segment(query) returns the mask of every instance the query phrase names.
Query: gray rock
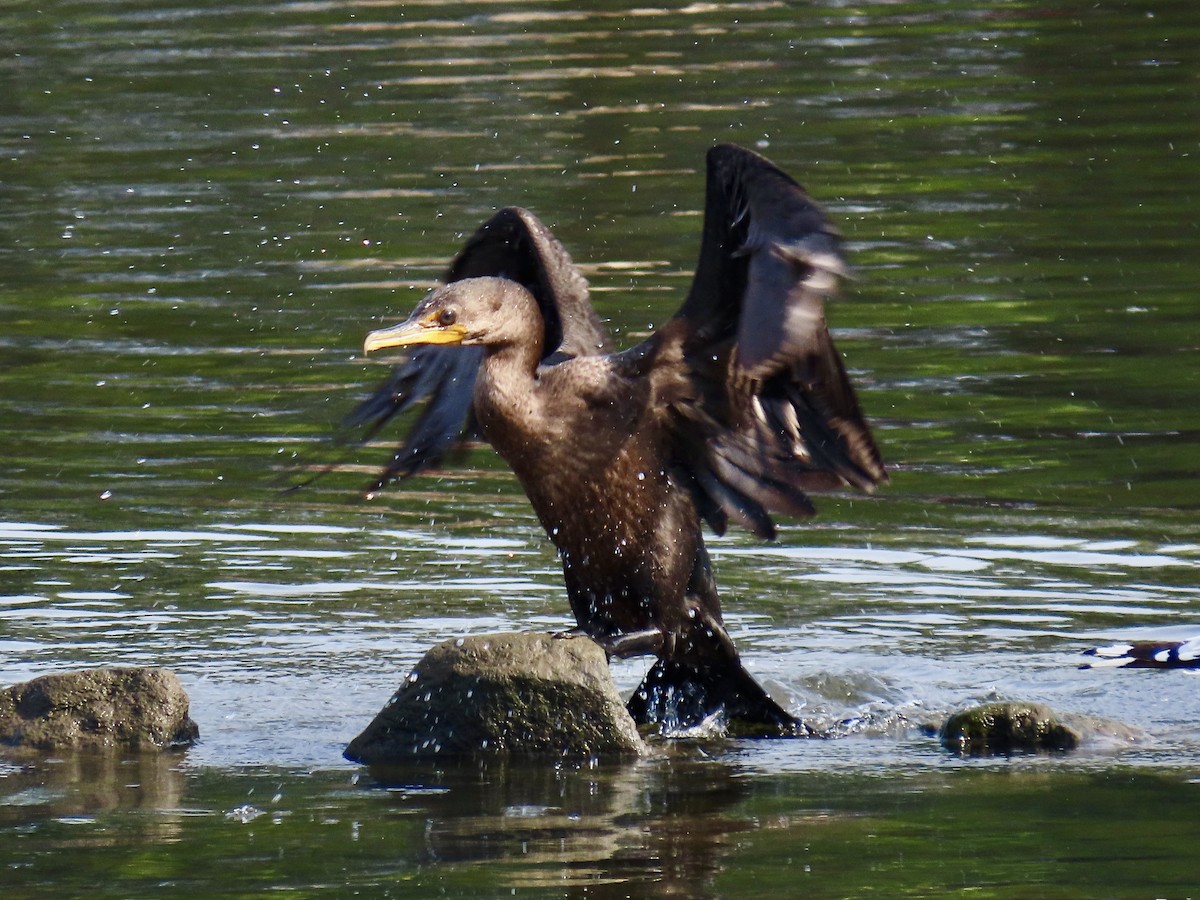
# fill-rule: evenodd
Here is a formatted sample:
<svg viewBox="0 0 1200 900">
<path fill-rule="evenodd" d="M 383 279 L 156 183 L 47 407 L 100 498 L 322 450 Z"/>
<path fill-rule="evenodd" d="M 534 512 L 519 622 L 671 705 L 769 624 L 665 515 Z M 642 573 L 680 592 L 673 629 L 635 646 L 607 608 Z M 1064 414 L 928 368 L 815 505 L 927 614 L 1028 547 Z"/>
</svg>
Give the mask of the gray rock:
<svg viewBox="0 0 1200 900">
<path fill-rule="evenodd" d="M 101 668 L 47 675 L 0 690 L 0 744 L 46 751 L 119 748 L 144 751 L 186 746 L 198 738 L 198 726 L 188 717 L 189 699 L 174 673 L 160 668 Z"/>
<path fill-rule="evenodd" d="M 401 762 L 415 758 L 461 756 L 501 752 L 528 755 L 580 758 L 641 755 L 646 748 L 612 681 L 604 651 L 587 637 L 557 638 L 542 634 L 517 633 L 470 636 L 444 642 L 431 649 L 420 661 L 385 708 L 345 749 L 346 759 L 367 764 Z"/>
</svg>

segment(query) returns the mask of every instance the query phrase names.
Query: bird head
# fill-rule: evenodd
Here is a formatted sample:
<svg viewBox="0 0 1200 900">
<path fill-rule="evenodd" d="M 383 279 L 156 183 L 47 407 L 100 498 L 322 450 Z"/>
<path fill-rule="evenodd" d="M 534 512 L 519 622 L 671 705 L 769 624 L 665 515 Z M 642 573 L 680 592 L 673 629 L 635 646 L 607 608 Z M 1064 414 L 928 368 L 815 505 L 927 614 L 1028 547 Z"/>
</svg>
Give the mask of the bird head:
<svg viewBox="0 0 1200 900">
<path fill-rule="evenodd" d="M 369 332 L 364 343 L 364 352 L 421 344 L 454 345 L 482 345 L 493 346 L 509 342 L 526 330 L 525 324 L 536 318 L 540 330 L 540 315 L 533 297 L 517 283 L 503 278 L 482 277 L 463 279 L 437 288 L 422 300 L 407 320 L 397 325 Z"/>
</svg>

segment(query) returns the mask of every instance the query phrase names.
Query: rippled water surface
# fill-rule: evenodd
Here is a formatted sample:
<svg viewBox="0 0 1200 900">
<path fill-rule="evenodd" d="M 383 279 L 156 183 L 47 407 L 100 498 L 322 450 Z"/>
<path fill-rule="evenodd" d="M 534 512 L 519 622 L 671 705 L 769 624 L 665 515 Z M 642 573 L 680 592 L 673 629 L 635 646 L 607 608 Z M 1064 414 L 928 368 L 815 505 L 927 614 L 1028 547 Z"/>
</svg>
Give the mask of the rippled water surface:
<svg viewBox="0 0 1200 900">
<path fill-rule="evenodd" d="M 182 677 L 203 740 L 178 758 L 0 763 L 0 855 L 13 896 L 253 895 L 281 889 L 309 895 L 919 895 L 968 890 L 979 896 L 1195 896 L 1200 703 L 1195 673 L 1079 669 L 1083 649 L 1116 640 L 1200 635 L 1198 328 L 1200 13 L 1192 3 L 747 3 L 575 9 L 558 3 L 139 3 L 117 0 L 0 8 L 0 682 L 91 665 L 167 665 Z M 686 743 L 635 766 L 540 770 L 503 765 L 366 774 L 339 756 L 429 645 L 462 633 L 569 625 L 558 565 L 516 484 L 486 447 L 368 503 L 357 492 L 388 456 L 386 441 L 346 458 L 322 440 L 385 370 L 358 352 L 366 330 L 405 315 L 469 232 L 498 206 L 524 204 L 548 222 L 592 280 L 600 313 L 624 345 L 669 316 L 686 289 L 699 237 L 703 152 L 719 139 L 758 148 L 808 186 L 848 238 L 855 278 L 828 314 L 893 473 L 877 497 L 819 497 L 816 520 L 785 523 L 773 545 L 737 532 L 711 542 L 730 626 L 750 668 L 796 712 L 844 735 L 828 741 Z M 1137 743 L 1097 742 L 1070 756 L 967 761 L 943 752 L 918 726 L 987 697 L 1045 701 L 1062 711 L 1115 718 L 1143 732 Z M 301 493 L 280 492 L 295 462 L 341 467 Z M 617 664 L 617 684 L 631 690 L 647 664 Z"/>
</svg>

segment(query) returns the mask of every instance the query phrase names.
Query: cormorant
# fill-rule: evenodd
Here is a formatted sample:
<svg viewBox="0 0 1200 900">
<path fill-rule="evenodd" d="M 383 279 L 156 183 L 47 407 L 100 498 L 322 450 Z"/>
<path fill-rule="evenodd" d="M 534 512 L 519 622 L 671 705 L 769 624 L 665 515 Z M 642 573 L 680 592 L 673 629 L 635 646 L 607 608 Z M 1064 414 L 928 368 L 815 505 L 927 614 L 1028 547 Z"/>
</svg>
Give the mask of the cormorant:
<svg viewBox="0 0 1200 900">
<path fill-rule="evenodd" d="M 866 492 L 887 479 L 883 464 L 825 323 L 824 306 L 844 272 L 840 237 L 802 187 L 761 156 L 734 145 L 709 150 L 702 245 L 691 289 L 677 313 L 645 341 L 614 353 L 589 300 L 587 282 L 558 241 L 530 211 L 504 208 L 483 224 L 454 259 L 441 286 L 426 296 L 404 323 L 369 333 L 364 350 L 412 347 L 386 385 L 351 414 L 345 423 L 373 434 L 390 417 L 425 399 L 424 411 L 371 490 L 429 467 L 466 435 L 480 433 L 512 467 L 560 557 L 576 627 L 616 656 L 655 654 L 658 659 L 628 704 L 636 721 L 682 726 L 695 724 L 716 711 L 770 733 L 804 733 L 804 726 L 772 700 L 743 667 L 725 626 L 700 520 L 720 535 L 731 518 L 765 540 L 775 536 L 771 513 L 805 517 L 815 512 L 805 492 L 849 485 Z"/>
</svg>

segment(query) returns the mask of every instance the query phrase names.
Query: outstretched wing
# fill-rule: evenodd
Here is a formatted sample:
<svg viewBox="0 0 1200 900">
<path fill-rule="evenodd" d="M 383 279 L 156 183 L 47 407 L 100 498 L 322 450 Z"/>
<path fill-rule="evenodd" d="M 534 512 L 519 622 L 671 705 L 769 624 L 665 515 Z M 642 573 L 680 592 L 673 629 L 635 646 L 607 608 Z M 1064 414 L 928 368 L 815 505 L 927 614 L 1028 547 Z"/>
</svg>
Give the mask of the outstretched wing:
<svg viewBox="0 0 1200 900">
<path fill-rule="evenodd" d="M 803 188 L 760 155 L 725 144 L 709 151 L 703 239 L 694 281 L 671 329 L 680 335 L 690 386 L 674 404 L 680 461 L 707 521 L 720 532 L 730 515 L 764 538 L 775 534 L 770 512 L 807 516 L 814 510 L 804 491 L 849 485 L 868 491 L 887 477 L 877 448 L 825 322 L 824 302 L 834 294 L 844 269 L 839 235 Z"/>
<path fill-rule="evenodd" d="M 479 227 L 452 262 L 444 278 L 446 282 L 481 276 L 504 277 L 520 283 L 538 300 L 545 325 L 544 356 L 549 359 L 598 353 L 607 350 L 608 338 L 591 305 L 587 282 L 550 230 L 529 211 L 515 207 L 502 209 Z M 425 406 L 387 466 L 379 474 L 367 491 L 376 491 L 393 479 L 402 479 L 438 463 L 463 437 L 474 431 L 471 412 L 474 386 L 482 355 L 482 347 L 424 346 L 413 349 L 382 386 L 344 419 L 338 431 L 354 435 L 357 442 L 368 440 L 393 418 L 424 401 Z"/>
</svg>

